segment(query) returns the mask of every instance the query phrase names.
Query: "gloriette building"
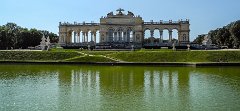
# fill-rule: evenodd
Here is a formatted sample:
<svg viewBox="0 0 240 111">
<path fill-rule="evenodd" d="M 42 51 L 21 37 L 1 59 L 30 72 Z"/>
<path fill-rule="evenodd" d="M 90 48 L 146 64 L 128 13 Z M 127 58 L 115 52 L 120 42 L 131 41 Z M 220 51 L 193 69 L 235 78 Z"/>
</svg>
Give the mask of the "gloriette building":
<svg viewBox="0 0 240 111">
<path fill-rule="evenodd" d="M 159 46 L 157 47 L 166 46 L 172 46 L 173 43 L 172 38 L 172 30 L 177 30 L 178 34 L 178 40 L 173 42 L 177 45 L 185 45 L 189 43 L 189 37 L 190 27 L 189 20 L 185 20 L 173 21 L 172 20 L 166 21 L 161 20 L 157 22 L 152 21 L 148 22 L 144 22 L 144 20 L 138 14 L 137 16 L 133 13 L 129 11 L 125 14 L 123 9 L 118 9 L 116 15 L 112 12 L 108 13 L 106 17 L 100 17 L 100 23 L 76 23 L 78 22 L 71 23 L 65 22 L 63 23 L 59 22 L 59 44 L 64 47 L 74 47 L 72 46 L 79 47 L 94 46 L 97 48 L 127 48 L 134 47 L 138 48 L 152 46 Z M 168 30 L 168 34 L 169 40 L 163 40 L 163 30 Z M 150 37 L 144 38 L 146 30 L 150 30 Z M 159 37 L 155 37 L 155 33 L 157 32 L 153 30 L 158 30 Z M 97 37 L 99 41 L 97 44 Z"/>
</svg>

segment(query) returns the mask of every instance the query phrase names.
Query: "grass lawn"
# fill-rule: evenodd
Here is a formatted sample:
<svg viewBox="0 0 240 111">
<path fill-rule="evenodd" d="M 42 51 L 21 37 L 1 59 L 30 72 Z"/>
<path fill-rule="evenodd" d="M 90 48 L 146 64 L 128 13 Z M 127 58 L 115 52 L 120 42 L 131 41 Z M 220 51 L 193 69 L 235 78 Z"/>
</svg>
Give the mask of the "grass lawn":
<svg viewBox="0 0 240 111">
<path fill-rule="evenodd" d="M 222 51 L 218 50 L 212 51 L 173 51 L 170 49 L 157 50 L 153 49 L 146 50 L 146 49 L 142 50 L 132 51 L 91 51 L 83 50 L 83 51 L 76 49 L 51 49 L 51 51 L 0 51 L 0 61 L 55 61 L 62 61 L 83 62 L 115 62 L 119 61 L 124 62 L 240 62 L 240 51 Z"/>
<path fill-rule="evenodd" d="M 64 61 L 66 59 L 71 58 L 77 56 L 78 56 L 82 55 L 76 52 L 59 52 L 43 51 L 0 51 L 0 60 L 3 61 L 18 61 L 18 60 L 22 61 L 26 60 L 39 61 Z"/>
<path fill-rule="evenodd" d="M 140 52 L 142 51 L 137 51 L 135 52 L 123 52 L 113 53 L 109 55 L 110 57 L 125 61 L 132 62 L 240 62 L 240 51 L 158 51 L 148 51 Z"/>
<path fill-rule="evenodd" d="M 111 59 L 100 56 L 79 56 L 81 57 L 77 57 L 66 61 L 77 62 L 117 62 L 113 60 L 111 60 Z"/>
</svg>

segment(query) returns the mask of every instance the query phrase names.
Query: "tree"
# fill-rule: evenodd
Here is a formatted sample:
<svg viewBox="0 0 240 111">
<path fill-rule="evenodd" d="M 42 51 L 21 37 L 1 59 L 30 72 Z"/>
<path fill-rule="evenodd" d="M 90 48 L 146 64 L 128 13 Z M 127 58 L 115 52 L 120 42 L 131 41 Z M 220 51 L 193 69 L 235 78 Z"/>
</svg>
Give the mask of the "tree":
<svg viewBox="0 0 240 111">
<path fill-rule="evenodd" d="M 198 44 L 202 44 L 203 41 L 206 34 L 201 34 L 203 35 L 198 35 L 198 37 L 192 42 Z"/>
<path fill-rule="evenodd" d="M 6 48 L 8 44 L 7 45 L 8 41 L 6 36 L 6 32 L 4 28 L 4 27 L 0 27 L 0 49 L 6 49 Z"/>
<path fill-rule="evenodd" d="M 223 46 L 227 46 L 225 45 L 230 46 L 231 45 L 230 38 L 231 35 L 228 29 L 226 28 L 220 28 L 217 32 L 217 36 L 216 34 L 217 39 L 216 40 L 218 45 Z"/>
<path fill-rule="evenodd" d="M 232 22 L 229 24 L 221 28 L 216 28 L 218 29 L 209 31 L 208 36 L 210 36 L 211 39 L 213 44 L 215 44 L 219 46 L 228 46 L 229 48 L 238 47 L 240 46 L 240 20 L 239 20 L 235 22 Z M 198 41 L 199 38 L 197 37 L 195 41 L 195 42 Z"/>
<path fill-rule="evenodd" d="M 41 41 L 42 33 L 36 29 L 30 29 L 31 38 L 29 40 L 31 43 L 31 45 L 29 46 L 33 47 L 39 45 Z"/>
<path fill-rule="evenodd" d="M 233 44 L 235 47 L 239 47 L 240 45 L 240 20 L 236 21 L 230 28 L 230 32 L 232 36 L 233 40 Z"/>
<path fill-rule="evenodd" d="M 31 38 L 31 34 L 27 28 L 23 28 L 20 32 L 20 35 L 19 35 L 21 39 L 22 37 L 21 41 L 19 41 L 20 44 L 18 45 L 25 49 L 29 47 L 27 46 L 31 46 L 31 40 L 30 42 Z"/>
<path fill-rule="evenodd" d="M 218 45 L 217 40 L 217 35 L 216 37 L 218 30 L 218 29 L 214 30 L 211 30 L 208 34 L 210 37 L 212 41 L 212 44 L 214 44 Z"/>
<path fill-rule="evenodd" d="M 29 46 L 33 47 L 39 45 L 41 40 L 42 34 L 46 34 L 47 37 L 48 35 L 53 43 L 58 41 L 58 36 L 55 34 L 51 32 L 47 31 L 43 31 L 35 29 L 32 29 L 28 30 L 27 28 L 23 28 L 14 23 L 7 23 L 6 25 L 0 26 L 0 49 L 20 48 L 28 48 Z"/>
</svg>

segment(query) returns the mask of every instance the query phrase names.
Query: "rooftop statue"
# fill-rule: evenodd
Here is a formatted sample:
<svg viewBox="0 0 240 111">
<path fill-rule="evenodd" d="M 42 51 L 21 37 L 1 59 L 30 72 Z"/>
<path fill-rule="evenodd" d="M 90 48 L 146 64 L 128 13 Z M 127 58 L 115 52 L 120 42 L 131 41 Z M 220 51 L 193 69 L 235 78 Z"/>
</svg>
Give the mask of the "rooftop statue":
<svg viewBox="0 0 240 111">
<path fill-rule="evenodd" d="M 123 15 L 122 11 L 126 11 L 124 9 L 120 8 L 115 11 L 118 11 L 118 14 L 116 15 Z"/>
<path fill-rule="evenodd" d="M 113 12 L 111 12 L 106 15 L 108 16 L 113 16 L 114 15 Z"/>
<path fill-rule="evenodd" d="M 129 11 L 128 11 L 128 15 L 133 16 L 135 15 L 131 12 Z"/>
</svg>

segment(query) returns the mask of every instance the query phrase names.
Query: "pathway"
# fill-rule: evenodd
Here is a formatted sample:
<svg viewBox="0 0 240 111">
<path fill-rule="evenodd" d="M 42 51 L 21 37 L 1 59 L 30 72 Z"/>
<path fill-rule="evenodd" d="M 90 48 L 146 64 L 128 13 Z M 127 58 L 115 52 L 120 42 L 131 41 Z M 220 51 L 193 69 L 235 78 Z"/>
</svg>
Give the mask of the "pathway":
<svg viewBox="0 0 240 111">
<path fill-rule="evenodd" d="M 124 61 L 113 58 L 103 55 L 95 55 L 89 54 L 82 52 L 78 52 L 78 53 L 83 55 L 86 56 L 100 56 L 114 61 L 119 62 L 126 62 Z"/>
</svg>

